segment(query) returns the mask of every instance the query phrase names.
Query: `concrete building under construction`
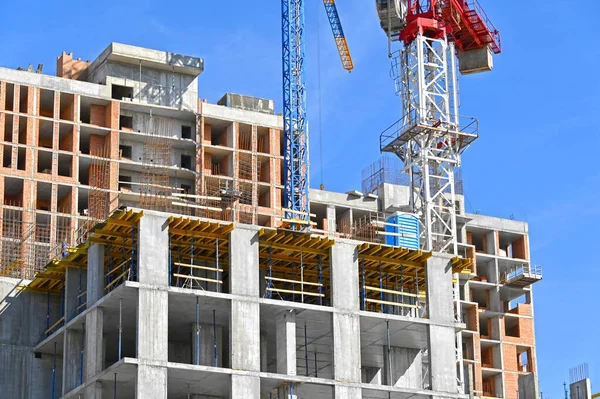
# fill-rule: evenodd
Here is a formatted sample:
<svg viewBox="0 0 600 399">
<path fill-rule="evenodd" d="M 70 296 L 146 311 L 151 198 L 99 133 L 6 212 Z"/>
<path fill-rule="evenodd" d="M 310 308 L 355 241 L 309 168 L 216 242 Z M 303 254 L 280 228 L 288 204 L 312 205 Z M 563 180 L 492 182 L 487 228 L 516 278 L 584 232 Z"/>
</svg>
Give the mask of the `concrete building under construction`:
<svg viewBox="0 0 600 399">
<path fill-rule="evenodd" d="M 457 196 L 457 232 L 460 256 L 421 251 L 404 232 L 402 218 L 409 202 L 409 189 L 384 159 L 365 171 L 362 190 L 339 193 L 310 189 L 311 233 L 289 232 L 282 207 L 283 119 L 274 113 L 274 101 L 227 93 L 216 105 L 198 99 L 198 80 L 205 66 L 200 58 L 112 43 L 94 62 L 82 61 L 65 52 L 57 59 L 57 76 L 0 68 L 0 206 L 0 390 L 9 398 L 327 398 L 490 397 L 512 399 L 538 397 L 532 284 L 541 279 L 541 270 L 531 263 L 527 223 L 466 213 L 461 195 Z"/>
</svg>

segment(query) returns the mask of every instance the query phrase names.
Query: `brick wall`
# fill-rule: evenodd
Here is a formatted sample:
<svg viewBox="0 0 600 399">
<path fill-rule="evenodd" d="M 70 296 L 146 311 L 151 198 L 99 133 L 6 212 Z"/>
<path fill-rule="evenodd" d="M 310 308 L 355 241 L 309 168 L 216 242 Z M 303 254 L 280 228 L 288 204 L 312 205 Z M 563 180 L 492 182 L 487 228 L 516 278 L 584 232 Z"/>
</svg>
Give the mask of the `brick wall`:
<svg viewBox="0 0 600 399">
<path fill-rule="evenodd" d="M 56 76 L 76 80 L 86 75 L 87 74 L 87 70 L 90 64 L 90 61 L 83 61 L 79 58 L 75 60 L 73 58 L 72 53 L 63 52 L 61 56 L 57 58 L 57 69 Z"/>
</svg>

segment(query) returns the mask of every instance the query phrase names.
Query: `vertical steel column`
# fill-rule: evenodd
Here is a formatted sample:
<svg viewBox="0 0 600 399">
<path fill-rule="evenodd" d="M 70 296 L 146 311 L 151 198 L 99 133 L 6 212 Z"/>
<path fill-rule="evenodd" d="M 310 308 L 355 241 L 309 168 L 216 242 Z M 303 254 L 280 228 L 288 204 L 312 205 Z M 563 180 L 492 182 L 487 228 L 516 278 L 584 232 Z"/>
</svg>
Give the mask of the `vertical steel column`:
<svg viewBox="0 0 600 399">
<path fill-rule="evenodd" d="M 114 373 L 113 393 L 113 399 L 117 399 L 117 373 Z"/>
<path fill-rule="evenodd" d="M 383 297 L 383 288 L 382 269 L 382 264 L 380 260 L 379 263 L 379 278 L 380 298 L 380 312 L 382 313 L 384 312 Z"/>
<path fill-rule="evenodd" d="M 304 279 L 303 281 L 304 276 L 303 271 L 304 267 L 303 262 L 303 253 L 301 250 L 300 255 L 300 265 L 301 283 L 301 303 L 304 303 Z"/>
<path fill-rule="evenodd" d="M 47 332 L 50 327 L 50 292 L 48 289 L 47 296 L 47 307 L 46 324 L 46 330 Z M 50 333 L 46 334 L 49 335 L 49 334 Z"/>
<path fill-rule="evenodd" d="M 61 288 L 61 297 L 60 314 L 60 318 L 66 317 L 65 316 L 65 289 L 64 282 Z M 64 320 L 63 323 L 64 325 Z"/>
<path fill-rule="evenodd" d="M 171 236 L 172 236 L 170 232 L 169 231 L 168 238 L 168 243 L 169 247 L 168 252 L 169 274 L 168 281 L 169 286 L 173 285 L 172 284 L 172 257 Z"/>
<path fill-rule="evenodd" d="M 216 292 L 221 292 L 221 288 L 222 284 L 219 284 L 218 281 L 220 280 L 219 263 L 219 240 L 217 237 L 216 242 L 216 281 L 217 279 L 216 288 Z"/>
<path fill-rule="evenodd" d="M 295 267 L 293 261 L 292 264 L 292 301 L 295 301 Z"/>
<path fill-rule="evenodd" d="M 136 229 L 134 226 L 132 229 L 132 235 L 131 256 L 131 266 L 132 270 L 131 275 L 131 281 L 136 281 L 137 277 L 136 276 L 136 272 L 135 251 L 135 233 Z"/>
<path fill-rule="evenodd" d="M 323 303 L 323 291 L 322 266 L 322 255 L 319 255 L 318 270 L 319 277 L 318 275 L 319 281 L 318 279 L 319 285 L 318 289 L 319 297 L 319 303 L 322 307 Z"/>
<path fill-rule="evenodd" d="M 82 330 L 82 339 L 80 357 L 80 385 L 83 384 L 83 369 L 84 369 L 83 365 L 84 357 L 85 337 L 85 323 L 83 323 Z"/>
<path fill-rule="evenodd" d="M 273 285 L 273 283 L 272 276 L 273 278 L 272 267 L 273 262 L 272 259 L 272 247 L 270 244 L 269 249 L 269 277 L 268 288 L 271 288 L 268 290 L 269 294 L 269 299 L 272 299 L 273 293 L 272 289 Z"/>
<path fill-rule="evenodd" d="M 79 270 L 79 284 L 78 289 L 77 304 L 77 308 L 75 311 L 76 314 L 80 312 L 81 310 L 80 305 L 81 307 L 82 295 L 82 269 L 80 265 Z"/>
<path fill-rule="evenodd" d="M 386 290 L 385 295 L 384 297 L 386 302 L 390 302 L 389 301 L 388 292 L 387 293 L 388 287 L 388 274 L 386 271 L 385 278 L 385 288 Z M 386 303 L 384 309 L 385 309 L 385 313 L 388 313 L 389 315 L 390 306 Z"/>
<path fill-rule="evenodd" d="M 366 311 L 366 283 L 365 272 L 364 259 L 362 259 L 361 262 L 361 272 L 362 280 L 361 301 L 361 310 Z"/>
<path fill-rule="evenodd" d="M 199 299 L 197 295 L 196 297 L 196 312 L 195 333 L 196 348 L 195 355 L 195 365 L 199 365 L 200 363 L 200 335 L 199 316 L 200 318 L 199 309 Z"/>
<path fill-rule="evenodd" d="M 314 360 L 315 374 L 315 378 L 318 378 L 318 364 L 317 357 L 317 353 L 315 350 L 314 355 Z"/>
<path fill-rule="evenodd" d="M 309 374 L 309 367 L 308 354 L 308 350 L 307 345 L 308 347 L 307 332 L 307 328 L 306 323 L 305 321 L 304 328 L 304 336 L 305 356 L 305 361 L 306 375 L 308 378 Z"/>
<path fill-rule="evenodd" d="M 118 335 L 118 359 L 119 361 L 122 357 L 122 298 L 119 298 L 119 314 Z"/>
<path fill-rule="evenodd" d="M 217 311 L 213 310 L 213 348 L 214 354 L 213 352 L 214 358 L 214 367 L 218 367 L 217 343 L 217 339 L 216 318 L 216 312 Z"/>
<path fill-rule="evenodd" d="M 388 374 L 388 385 L 392 386 L 394 385 L 392 380 L 393 376 L 392 364 L 391 357 L 391 342 L 390 337 L 389 320 L 386 320 L 386 336 L 387 342 Z"/>
<path fill-rule="evenodd" d="M 136 281 L 137 279 L 137 267 L 135 247 L 135 235 L 136 229 L 135 227 L 131 229 L 131 270 L 132 268 L 131 277 L 131 281 Z"/>
<path fill-rule="evenodd" d="M 417 306 L 418 306 L 419 300 L 419 296 L 418 298 L 419 292 L 418 286 L 419 288 L 418 281 L 418 270 L 419 269 L 415 268 L 415 282 L 414 284 L 415 288 L 415 292 L 414 305 Z M 415 317 L 418 317 L 418 307 L 414 307 Z"/>
<path fill-rule="evenodd" d="M 55 390 L 56 370 L 56 358 L 57 346 L 57 342 L 54 342 L 54 347 L 53 362 L 52 375 L 52 379 L 51 390 L 52 388 L 51 397 L 53 399 L 55 399 Z"/>
</svg>

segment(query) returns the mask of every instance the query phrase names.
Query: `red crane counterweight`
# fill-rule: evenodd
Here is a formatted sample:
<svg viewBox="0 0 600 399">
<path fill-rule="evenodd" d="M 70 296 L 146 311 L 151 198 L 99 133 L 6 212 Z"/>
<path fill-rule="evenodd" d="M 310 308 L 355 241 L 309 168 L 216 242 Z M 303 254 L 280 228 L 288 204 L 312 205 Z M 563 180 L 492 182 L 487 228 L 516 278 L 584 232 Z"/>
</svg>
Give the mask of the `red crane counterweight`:
<svg viewBox="0 0 600 399">
<path fill-rule="evenodd" d="M 406 44 L 411 43 L 419 33 L 432 38 L 439 38 L 447 36 L 449 40 L 454 42 L 456 47 L 460 51 L 466 51 L 480 49 L 487 47 L 495 54 L 501 53 L 500 35 L 491 22 L 477 0 L 406 0 L 406 26 L 400 33 L 400 39 Z"/>
</svg>

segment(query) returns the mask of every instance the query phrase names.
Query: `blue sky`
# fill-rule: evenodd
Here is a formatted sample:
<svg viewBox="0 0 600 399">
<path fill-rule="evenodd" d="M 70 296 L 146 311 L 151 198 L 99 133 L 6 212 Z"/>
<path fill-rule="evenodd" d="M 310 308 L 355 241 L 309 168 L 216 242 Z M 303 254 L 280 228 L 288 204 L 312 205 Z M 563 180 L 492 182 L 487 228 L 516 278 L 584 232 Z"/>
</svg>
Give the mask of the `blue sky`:
<svg viewBox="0 0 600 399">
<path fill-rule="evenodd" d="M 544 267 L 544 280 L 534 288 L 540 386 L 546 398 L 562 398 L 562 382 L 568 379 L 568 367 L 588 361 L 596 391 L 600 391 L 600 296 L 596 290 L 600 279 L 599 263 L 592 255 L 598 247 L 594 232 L 600 221 L 600 173 L 595 165 L 600 141 L 597 123 L 600 83 L 594 76 L 600 56 L 594 41 L 599 12 L 594 0 L 579 0 L 575 10 L 571 0 L 524 1 L 518 2 L 479 0 L 501 32 L 504 52 L 496 58 L 494 72 L 461 78 L 461 114 L 480 118 L 480 137 L 462 158 L 468 210 L 501 217 L 513 217 L 530 222 L 532 261 Z M 32 0 L 25 2 L 0 2 L 0 14 L 15 16 L 3 19 L 0 30 L 3 46 L 0 65 L 13 68 L 44 62 L 44 73 L 55 73 L 55 59 L 63 50 L 73 52 L 75 57 L 92 60 L 112 41 L 205 57 L 206 70 L 199 82 L 200 96 L 214 103 L 227 91 L 274 99 L 281 113 L 280 1 L 154 1 L 52 2 Z M 361 170 L 377 158 L 379 133 L 400 117 L 400 103 L 389 77 L 386 37 L 380 29 L 372 0 L 338 0 L 338 7 L 356 67 L 350 75 L 342 69 L 320 0 L 307 1 L 307 57 L 308 109 L 311 128 L 311 186 L 319 186 L 322 169 L 325 189 L 344 191 L 360 187 Z M 323 163 L 319 158 L 319 101 L 317 60 L 320 56 Z"/>
</svg>

